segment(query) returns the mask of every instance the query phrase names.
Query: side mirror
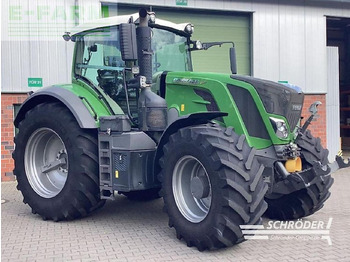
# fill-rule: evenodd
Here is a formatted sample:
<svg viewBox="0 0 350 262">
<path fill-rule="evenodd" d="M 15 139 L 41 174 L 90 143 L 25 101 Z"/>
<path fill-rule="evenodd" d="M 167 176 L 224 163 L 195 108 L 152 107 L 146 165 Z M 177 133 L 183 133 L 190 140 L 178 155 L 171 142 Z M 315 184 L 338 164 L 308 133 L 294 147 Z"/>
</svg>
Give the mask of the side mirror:
<svg viewBox="0 0 350 262">
<path fill-rule="evenodd" d="M 232 74 L 237 74 L 237 65 L 236 56 L 235 47 L 231 47 L 229 51 L 230 61 L 230 65 Z"/>
<path fill-rule="evenodd" d="M 123 23 L 119 25 L 120 40 L 120 44 L 122 59 L 125 61 L 134 61 L 138 59 L 137 52 L 136 31 L 136 29 L 135 24 L 131 23 Z"/>
</svg>

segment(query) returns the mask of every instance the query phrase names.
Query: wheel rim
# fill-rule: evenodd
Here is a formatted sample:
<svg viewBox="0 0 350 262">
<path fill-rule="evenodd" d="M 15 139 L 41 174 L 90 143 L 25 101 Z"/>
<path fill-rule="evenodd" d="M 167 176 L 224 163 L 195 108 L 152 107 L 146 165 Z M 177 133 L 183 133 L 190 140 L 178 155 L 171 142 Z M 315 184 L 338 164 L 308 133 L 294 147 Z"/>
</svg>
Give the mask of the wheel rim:
<svg viewBox="0 0 350 262">
<path fill-rule="evenodd" d="M 194 223 L 198 223 L 204 220 L 208 213 L 211 205 L 212 191 L 209 177 L 206 170 L 200 161 L 196 158 L 190 155 L 186 155 L 179 159 L 176 164 L 173 172 L 172 185 L 173 193 L 177 207 L 183 216 L 189 221 Z"/>
<path fill-rule="evenodd" d="M 68 171 L 68 158 L 65 146 L 59 135 L 51 129 L 47 128 L 40 128 L 33 133 L 28 140 L 25 151 L 24 160 L 26 175 L 32 188 L 36 193 L 45 198 L 51 198 L 60 193 L 64 186 L 67 179 Z"/>
</svg>

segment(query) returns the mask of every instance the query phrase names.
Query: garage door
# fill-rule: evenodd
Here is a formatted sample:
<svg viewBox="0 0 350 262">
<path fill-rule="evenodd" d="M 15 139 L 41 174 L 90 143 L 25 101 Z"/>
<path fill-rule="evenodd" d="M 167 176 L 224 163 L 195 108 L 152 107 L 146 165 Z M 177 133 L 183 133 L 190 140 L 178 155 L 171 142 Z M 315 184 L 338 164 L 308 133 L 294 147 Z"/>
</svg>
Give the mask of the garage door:
<svg viewBox="0 0 350 262">
<path fill-rule="evenodd" d="M 156 17 L 178 23 L 191 22 L 195 27 L 194 33 L 192 39 L 204 42 L 225 41 L 234 41 L 236 48 L 238 74 L 251 75 L 250 34 L 250 14 L 225 13 L 199 10 L 177 9 L 171 10 L 167 8 L 157 7 L 153 7 L 153 11 L 156 12 Z M 229 49 L 230 45 L 226 44 L 221 47 L 214 47 L 205 51 L 197 51 L 192 53 L 194 71 L 230 73 L 229 58 Z M 127 6 L 112 4 L 102 6 L 103 16 L 111 16 L 129 14 L 138 12 L 140 6 Z"/>
</svg>

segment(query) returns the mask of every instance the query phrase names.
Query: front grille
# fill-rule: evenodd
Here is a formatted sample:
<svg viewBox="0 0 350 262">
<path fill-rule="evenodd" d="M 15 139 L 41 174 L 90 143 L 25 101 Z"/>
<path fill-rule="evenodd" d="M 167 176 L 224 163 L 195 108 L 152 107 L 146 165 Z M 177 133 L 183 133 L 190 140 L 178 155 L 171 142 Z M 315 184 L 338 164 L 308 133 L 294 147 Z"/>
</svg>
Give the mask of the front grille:
<svg viewBox="0 0 350 262">
<path fill-rule="evenodd" d="M 299 93 L 295 90 L 281 84 L 266 80 L 259 79 L 246 76 L 237 76 L 235 75 L 230 78 L 246 82 L 252 85 L 258 93 L 262 101 L 265 108 L 266 112 L 273 114 L 284 116 L 287 120 L 291 131 L 295 131 L 294 130 L 300 118 L 304 99 L 304 93 Z"/>
<path fill-rule="evenodd" d="M 290 102 L 287 110 L 285 116 L 289 124 L 291 131 L 294 131 L 295 128 L 298 123 L 299 119 L 300 120 L 302 108 L 303 107 L 304 95 L 302 94 L 296 93 L 292 93 L 290 98 Z"/>
<path fill-rule="evenodd" d="M 262 118 L 254 100 L 248 90 L 240 87 L 228 84 L 228 88 L 235 102 L 243 121 L 246 128 L 250 136 L 256 137 L 264 139 L 269 139 L 269 136 Z"/>
<path fill-rule="evenodd" d="M 289 124 L 291 131 L 294 131 L 295 128 L 298 123 L 299 120 L 301 116 L 301 111 L 294 111 L 290 110 L 292 111 L 287 112 L 286 116 L 285 116 Z"/>
</svg>

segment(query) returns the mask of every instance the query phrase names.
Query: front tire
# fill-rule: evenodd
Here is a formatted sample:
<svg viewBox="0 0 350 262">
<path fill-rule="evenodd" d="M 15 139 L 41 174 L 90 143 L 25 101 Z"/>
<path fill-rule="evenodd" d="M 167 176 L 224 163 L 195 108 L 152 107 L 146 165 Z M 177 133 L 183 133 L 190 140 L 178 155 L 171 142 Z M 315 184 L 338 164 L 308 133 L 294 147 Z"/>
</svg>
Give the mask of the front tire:
<svg viewBox="0 0 350 262">
<path fill-rule="evenodd" d="M 170 136 L 169 140 L 163 149 L 164 154 L 160 161 L 162 169 L 159 178 L 162 184 L 161 192 L 164 200 L 165 209 L 169 217 L 169 226 L 175 228 L 178 239 L 184 239 L 188 246 L 195 246 L 201 251 L 207 249 L 215 249 L 232 246 L 244 240 L 240 225 L 261 224 L 261 216 L 265 211 L 267 206 L 264 200 L 264 196 L 267 190 L 267 185 L 262 181 L 263 166 L 259 165 L 255 157 L 255 149 L 248 147 L 244 136 L 239 136 L 233 132 L 232 128 L 225 129 L 215 124 L 210 124 L 183 128 Z"/>
<path fill-rule="evenodd" d="M 268 204 L 268 208 L 265 215 L 271 219 L 286 220 L 292 220 L 312 215 L 323 207 L 325 202 L 330 196 L 329 190 L 335 180 L 329 175 L 324 178 L 324 181 L 314 184 L 309 187 L 283 196 L 277 199 L 265 199 Z M 314 161 L 320 161 L 322 165 L 328 164 L 328 150 L 323 148 L 321 144 L 320 138 L 314 138 L 311 133 L 308 129 L 295 143 L 301 148 L 301 155 L 303 168 L 308 168 L 312 166 Z"/>
<path fill-rule="evenodd" d="M 25 117 L 19 124 L 19 132 L 15 139 L 16 146 L 13 156 L 15 163 L 14 173 L 17 178 L 18 184 L 17 188 L 23 193 L 23 201 L 31 207 L 33 213 L 37 213 L 45 220 L 49 219 L 54 221 L 67 220 L 83 217 L 103 205 L 105 201 L 99 200 L 97 135 L 96 130 L 85 130 L 80 128 L 74 117 L 68 109 L 59 103 L 44 103 L 36 106 L 26 113 Z"/>
</svg>

